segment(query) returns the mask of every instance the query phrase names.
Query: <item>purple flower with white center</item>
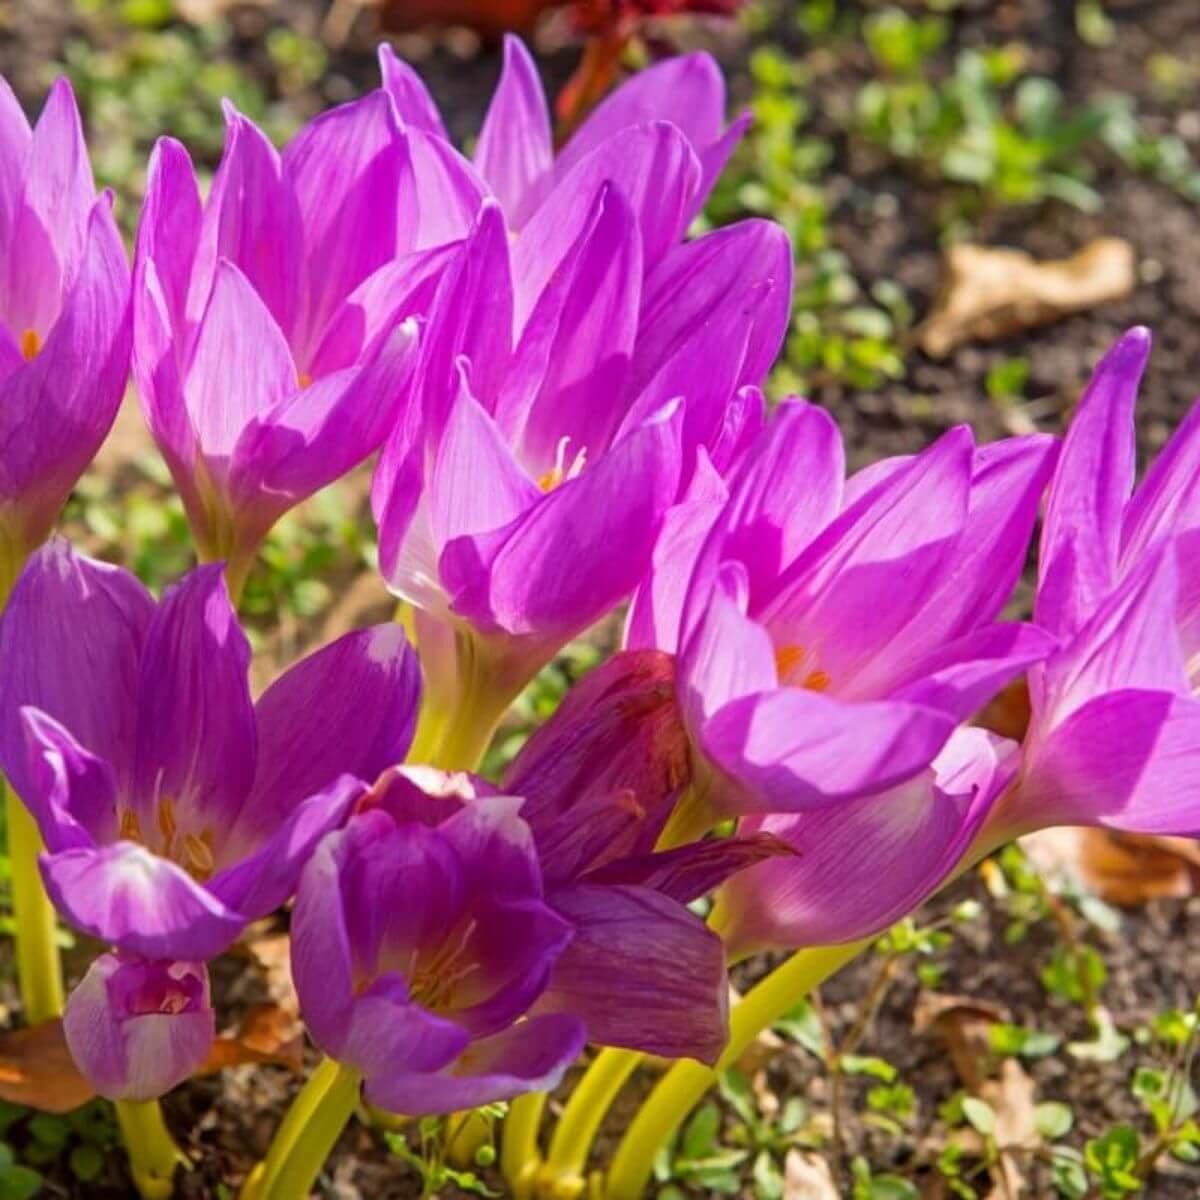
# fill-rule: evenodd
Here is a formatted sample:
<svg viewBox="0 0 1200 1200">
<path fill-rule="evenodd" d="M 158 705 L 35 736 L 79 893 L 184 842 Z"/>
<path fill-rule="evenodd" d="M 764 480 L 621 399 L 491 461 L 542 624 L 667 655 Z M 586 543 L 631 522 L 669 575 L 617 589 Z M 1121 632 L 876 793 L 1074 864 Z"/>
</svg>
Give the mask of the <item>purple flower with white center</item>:
<svg viewBox="0 0 1200 1200">
<path fill-rule="evenodd" d="M 99 1094 L 111 1100 L 143 1101 L 154 1100 L 192 1076 L 205 1063 L 215 1037 L 215 1019 L 207 970 L 203 963 L 149 961 L 112 953 L 99 956 L 69 996 L 63 1019 L 63 1028 L 70 1053 L 81 1073 Z"/>
<path fill-rule="evenodd" d="M 9 86 L 0 78 L 0 329 L 0 571 L 0 597 L 7 595 L 27 555 L 49 535 L 64 501 L 111 428 L 124 390 L 130 354 L 129 270 L 108 194 L 97 197 L 74 96 L 65 78 L 54 83 L 35 129 L 31 129 Z"/>
<path fill-rule="evenodd" d="M 135 259 L 134 372 L 147 420 L 176 480 L 203 558 L 227 560 L 236 593 L 264 536 L 283 513 L 360 462 L 379 446 L 395 418 L 411 369 L 416 329 L 404 320 L 425 304 L 446 256 L 432 245 L 462 230 L 421 219 L 422 185 L 436 192 L 443 175 L 456 169 L 446 155 L 431 170 L 417 171 L 413 136 L 401 131 L 388 96 L 378 92 L 314 119 L 280 155 L 254 124 L 227 105 L 227 146 L 207 199 L 202 205 L 191 160 L 180 143 L 163 138 L 155 148 Z"/>
<path fill-rule="evenodd" d="M 582 178 L 598 179 L 609 175 L 619 156 L 611 154 L 619 144 L 632 149 L 645 134 L 656 135 L 669 126 L 680 136 L 672 154 L 686 168 L 685 188 L 653 192 L 663 182 L 648 180 L 652 204 L 661 202 L 657 216 L 664 235 L 662 249 L 680 238 L 703 204 L 750 121 L 747 113 L 725 128 L 726 96 L 722 72 L 710 54 L 696 53 L 670 58 L 636 74 L 600 103 L 556 156 L 548 105 L 533 59 L 518 37 L 505 38 L 503 71 L 481 129 L 472 161 L 479 176 L 503 207 L 507 227 L 520 232 L 540 208 L 557 203 L 560 189 L 571 191 Z M 405 126 L 446 141 L 448 135 L 436 107 L 418 74 L 385 44 L 379 49 L 382 80 Z M 616 185 L 654 174 L 654 158 L 642 152 L 617 165 Z M 658 257 L 659 243 L 653 239 L 647 250 L 647 266 Z"/>
<path fill-rule="evenodd" d="M 1031 830 L 1052 825 L 1101 825 L 1130 832 L 1200 835 L 1200 617 L 1200 407 L 1194 407 L 1134 490 L 1136 459 L 1133 419 L 1138 385 L 1150 351 L 1150 335 L 1135 328 L 1122 337 L 1098 365 L 1069 430 L 1049 492 L 1041 543 L 1035 619 L 1060 640 L 1058 651 L 1030 673 L 1031 722 L 1024 742 L 1020 775 L 996 807 L 984 835 L 990 845 Z"/>
<path fill-rule="evenodd" d="M 42 878 L 57 909 L 71 924 L 133 955 L 201 962 L 224 951 L 249 921 L 268 914 L 291 895 L 301 868 L 322 836 L 343 821 L 367 780 L 403 757 L 411 740 L 419 692 L 419 668 L 400 630 L 389 624 L 349 634 L 290 667 L 254 704 L 248 687 L 249 645 L 236 620 L 219 563 L 195 569 L 156 603 L 132 574 L 78 555 L 57 539 L 32 556 L 0 621 L 0 766 L 39 825 L 48 852 L 41 859 Z"/>
<path fill-rule="evenodd" d="M 314 1041 L 326 1054 L 363 1075 L 367 1100 L 388 1110 L 413 1115 L 450 1112 L 553 1087 L 583 1047 L 584 1023 L 567 1014 L 528 1015 L 573 934 L 570 925 L 547 905 L 531 834 L 518 814 L 520 801 L 510 797 L 459 798 L 445 788 L 433 794 L 405 775 L 393 771 L 381 781 L 362 812 L 319 845 L 301 878 L 292 924 L 292 966 L 303 1015 Z"/>
<path fill-rule="evenodd" d="M 511 247 L 499 210 L 491 201 L 439 280 L 424 329 L 415 378 L 416 405 L 395 427 L 377 469 L 371 496 L 380 531 L 380 566 L 392 590 L 419 610 L 417 628 L 431 701 L 444 711 L 474 712 L 487 730 L 522 686 L 566 641 L 609 611 L 632 590 L 647 568 L 660 521 L 694 468 L 701 445 L 723 466 L 762 418 L 761 383 L 787 328 L 791 255 L 783 232 L 766 222 L 747 222 L 671 250 L 649 278 L 642 279 L 644 235 L 630 201 L 614 185 L 591 182 L 555 194 L 575 199 L 549 223 L 539 212 Z M 440 765 L 475 765 L 470 754 Z"/>
<path fill-rule="evenodd" d="M 708 797 L 720 812 L 794 812 L 832 801 L 887 791 L 927 768 L 953 732 L 1007 681 L 1048 654 L 1054 639 L 1032 626 L 996 621 L 1019 575 L 1043 488 L 1053 461 L 1053 440 L 1035 435 L 976 448 L 967 428 L 954 429 L 916 457 L 883 461 L 845 481 L 841 440 L 831 417 L 802 402 L 786 403 L 726 486 L 710 472 L 698 475 L 687 497 L 667 521 L 651 577 L 639 593 L 631 619 L 631 644 L 679 650 L 682 701 L 695 747 L 719 780 Z"/>
</svg>

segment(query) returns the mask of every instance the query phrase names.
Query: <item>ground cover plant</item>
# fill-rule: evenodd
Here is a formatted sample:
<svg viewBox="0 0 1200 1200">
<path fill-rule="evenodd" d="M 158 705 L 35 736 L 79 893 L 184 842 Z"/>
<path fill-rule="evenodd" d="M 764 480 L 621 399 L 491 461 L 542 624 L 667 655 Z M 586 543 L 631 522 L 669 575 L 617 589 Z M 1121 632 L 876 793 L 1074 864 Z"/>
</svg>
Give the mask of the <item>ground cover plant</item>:
<svg viewBox="0 0 1200 1200">
<path fill-rule="evenodd" d="M 970 8 L 814 5 L 744 14 L 753 41 L 731 63 L 755 121 L 742 121 L 713 60 L 692 53 L 642 70 L 630 42 L 630 80 L 565 142 L 552 144 L 537 63 L 509 41 L 493 102 L 438 111 L 403 52 L 414 50 L 435 86 L 445 61 L 404 42 L 345 90 L 353 50 L 324 30 L 260 38 L 237 9 L 199 23 L 165 5 L 74 12 L 60 43 L 120 201 L 94 193 L 67 86 L 55 83 L 34 133 L 9 105 L 7 609 L 0 627 L 0 756 L 10 783 L 8 864 L 23 1025 L 6 1042 L 3 1185 L 14 1194 L 442 1194 L 1065 1195 L 1191 1194 L 1196 1020 L 1187 952 L 1193 849 L 1194 784 L 1190 561 L 1193 424 L 1176 401 L 1188 345 L 1183 265 L 1145 244 L 1120 300 L 1045 329 L 981 323 L 940 365 L 925 335 L 933 293 L 878 268 L 881 237 L 898 271 L 1022 221 L 1030 251 L 1064 260 L 1096 233 L 1185 238 L 1192 225 L 1114 228 L 1110 202 L 1191 214 L 1187 68 L 1163 50 L 1135 96 L 1080 95 L 1037 61 L 1063 43 L 1090 68 L 1115 61 L 1121 32 L 1170 43 L 1171 5 L 1144 23 L 1083 3 L 1052 42 L 1000 15 L 1004 50 L 982 47 Z M 125 78 L 140 80 L 164 117 L 138 125 L 123 114 Z M 1139 434 L 1152 463 L 1135 490 L 1135 405 L 1146 364 Z M 135 398 L 84 475 L 120 401 L 129 362 Z M 1065 405 L 1080 399 L 1064 441 L 1052 438 Z"/>
</svg>

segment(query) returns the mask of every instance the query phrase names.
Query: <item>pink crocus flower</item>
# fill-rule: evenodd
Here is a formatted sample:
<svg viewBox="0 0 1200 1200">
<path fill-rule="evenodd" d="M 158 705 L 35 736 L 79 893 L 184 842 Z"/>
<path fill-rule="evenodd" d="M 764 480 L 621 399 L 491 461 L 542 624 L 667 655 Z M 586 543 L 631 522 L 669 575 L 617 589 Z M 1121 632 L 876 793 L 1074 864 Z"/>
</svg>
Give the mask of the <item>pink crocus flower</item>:
<svg viewBox="0 0 1200 1200">
<path fill-rule="evenodd" d="M 36 126 L 32 130 L 6 81 L 0 81 L 0 333 L 0 598 L 11 588 L 26 556 L 48 536 L 72 487 L 94 456 L 112 424 L 124 390 L 129 360 L 129 270 L 108 193 L 97 197 L 74 95 L 65 78 L 54 83 Z"/>
</svg>

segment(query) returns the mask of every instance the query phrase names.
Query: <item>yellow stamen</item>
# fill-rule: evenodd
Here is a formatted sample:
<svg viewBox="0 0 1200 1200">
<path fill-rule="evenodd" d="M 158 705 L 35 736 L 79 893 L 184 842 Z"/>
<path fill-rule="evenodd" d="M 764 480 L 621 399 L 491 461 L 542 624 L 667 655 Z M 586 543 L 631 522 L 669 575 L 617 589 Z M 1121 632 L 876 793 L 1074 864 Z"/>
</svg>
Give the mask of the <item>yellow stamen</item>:
<svg viewBox="0 0 1200 1200">
<path fill-rule="evenodd" d="M 125 809 L 121 812 L 119 824 L 119 839 L 142 843 L 143 839 L 139 820 L 135 812 L 131 809 Z"/>
<path fill-rule="evenodd" d="M 566 460 L 567 449 L 570 441 L 570 437 L 563 437 L 557 445 L 554 465 L 538 478 L 539 489 L 548 493 L 565 481 L 576 478 L 583 470 L 586 464 L 586 448 L 581 449 L 568 467 Z"/>
<path fill-rule="evenodd" d="M 189 833 L 184 835 L 183 842 L 184 866 L 194 878 L 202 882 L 211 876 L 215 868 L 215 862 L 209 842 L 211 835 L 206 832 L 199 836 Z"/>
<path fill-rule="evenodd" d="M 795 644 L 789 644 L 778 648 L 775 653 L 775 659 L 778 677 L 781 684 L 788 686 L 798 686 L 804 689 L 820 692 L 826 691 L 830 687 L 831 680 L 829 674 L 823 670 L 817 669 L 812 665 L 809 653 L 805 647 Z"/>
<path fill-rule="evenodd" d="M 167 1015 L 176 1015 L 187 1010 L 189 999 L 186 993 L 181 989 L 170 989 L 164 995 L 159 1005 L 159 1013 Z"/>
<path fill-rule="evenodd" d="M 21 335 L 19 342 L 21 353 L 26 360 L 32 360 L 40 351 L 42 344 L 41 338 L 37 331 L 28 327 Z"/>
<path fill-rule="evenodd" d="M 163 840 L 162 854 L 169 855 L 177 829 L 172 800 L 168 797 L 160 800 L 156 812 L 156 821 Z"/>
<path fill-rule="evenodd" d="M 307 389 L 312 383 L 313 379 L 312 375 L 306 372 L 302 372 L 298 376 L 297 382 L 300 389 L 303 390 Z"/>
</svg>

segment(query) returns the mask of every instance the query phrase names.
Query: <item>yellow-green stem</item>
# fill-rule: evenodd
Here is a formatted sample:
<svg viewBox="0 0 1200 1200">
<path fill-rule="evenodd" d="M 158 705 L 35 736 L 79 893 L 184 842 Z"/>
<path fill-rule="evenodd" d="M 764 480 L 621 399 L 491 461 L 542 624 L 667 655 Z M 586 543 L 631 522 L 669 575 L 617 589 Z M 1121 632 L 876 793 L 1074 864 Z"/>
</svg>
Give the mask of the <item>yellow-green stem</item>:
<svg viewBox="0 0 1200 1200">
<path fill-rule="evenodd" d="M 541 1163 L 538 1134 L 546 1102 L 546 1093 L 530 1093 L 516 1098 L 510 1105 L 501 1130 L 501 1170 L 515 1200 L 531 1200 L 534 1182 Z"/>
<path fill-rule="evenodd" d="M 601 1123 L 616 1097 L 643 1058 L 641 1053 L 629 1049 L 607 1048 L 600 1052 L 570 1097 L 553 1135 L 544 1175 L 569 1189 L 585 1182 L 585 1169 L 589 1152 Z"/>
<path fill-rule="evenodd" d="M 350 1067 L 325 1059 L 305 1085 L 282 1124 L 266 1160 L 247 1182 L 242 1194 L 243 1200 L 302 1200 L 310 1194 L 322 1167 L 332 1151 L 359 1101 L 361 1075 Z"/>
<path fill-rule="evenodd" d="M 189 1166 L 188 1161 L 166 1128 L 158 1101 L 117 1101 L 115 1106 L 135 1185 L 142 1200 L 166 1200 L 173 1195 L 175 1172 L 179 1166 Z"/>
<path fill-rule="evenodd" d="M 44 847 L 36 823 L 14 790 L 0 779 L 6 798 L 6 815 L 10 862 L 15 944 L 19 986 L 26 1019 L 32 1025 L 61 1015 L 64 1005 L 64 992 L 60 959 L 55 939 L 56 925 L 55 912 L 43 885 L 37 861 Z"/>
<path fill-rule="evenodd" d="M 609 1168 L 604 1192 L 605 1200 L 640 1200 L 645 1190 L 657 1152 L 677 1130 L 700 1099 L 716 1082 L 720 1072 L 730 1067 L 761 1032 L 784 1016 L 800 999 L 866 948 L 874 940 L 869 938 L 844 945 L 810 948 L 796 953 L 746 994 L 732 1010 L 730 1044 L 713 1070 L 691 1060 L 678 1061 L 657 1084 L 626 1131 Z"/>
</svg>

